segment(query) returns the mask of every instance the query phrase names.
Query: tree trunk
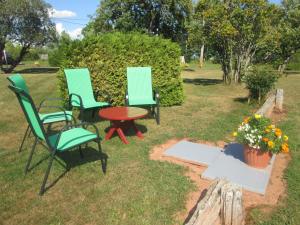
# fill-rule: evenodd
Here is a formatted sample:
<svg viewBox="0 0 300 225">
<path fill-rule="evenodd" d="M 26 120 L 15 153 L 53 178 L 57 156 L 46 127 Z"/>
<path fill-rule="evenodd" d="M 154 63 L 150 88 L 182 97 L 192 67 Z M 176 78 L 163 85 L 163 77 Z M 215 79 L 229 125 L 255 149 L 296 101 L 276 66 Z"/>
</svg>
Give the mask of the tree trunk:
<svg viewBox="0 0 300 225">
<path fill-rule="evenodd" d="M 22 60 L 26 54 L 27 54 L 30 47 L 30 45 L 25 45 L 24 47 L 23 45 L 19 55 L 10 66 L 8 69 L 6 69 L 0 68 L 6 73 L 11 73 L 14 69 Z"/>
<path fill-rule="evenodd" d="M 204 67 L 203 66 L 204 58 L 204 47 L 205 49 L 204 43 L 201 47 L 200 53 L 199 64 L 200 68 Z"/>
<path fill-rule="evenodd" d="M 280 74 L 284 74 L 283 73 L 287 65 L 288 64 L 291 57 L 289 55 L 280 66 L 279 64 L 278 71 Z"/>
</svg>

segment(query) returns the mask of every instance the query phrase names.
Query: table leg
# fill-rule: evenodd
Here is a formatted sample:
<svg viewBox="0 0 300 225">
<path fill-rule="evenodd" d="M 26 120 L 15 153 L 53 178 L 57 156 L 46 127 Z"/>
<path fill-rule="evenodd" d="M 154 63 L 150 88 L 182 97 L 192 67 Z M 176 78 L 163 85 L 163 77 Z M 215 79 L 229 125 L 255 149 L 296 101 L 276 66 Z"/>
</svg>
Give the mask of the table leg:
<svg viewBox="0 0 300 225">
<path fill-rule="evenodd" d="M 143 135 L 141 131 L 140 132 L 136 126 L 134 121 L 131 121 L 131 125 L 136 133 L 136 137 L 137 136 L 142 139 L 143 137 Z"/>
<path fill-rule="evenodd" d="M 123 143 L 128 144 L 129 144 L 129 143 L 124 134 L 121 128 L 120 127 L 116 129 L 119 136 L 123 142 Z"/>
<path fill-rule="evenodd" d="M 107 133 L 105 137 L 105 140 L 109 140 L 113 134 L 116 130 L 116 127 L 112 126 Z"/>
</svg>

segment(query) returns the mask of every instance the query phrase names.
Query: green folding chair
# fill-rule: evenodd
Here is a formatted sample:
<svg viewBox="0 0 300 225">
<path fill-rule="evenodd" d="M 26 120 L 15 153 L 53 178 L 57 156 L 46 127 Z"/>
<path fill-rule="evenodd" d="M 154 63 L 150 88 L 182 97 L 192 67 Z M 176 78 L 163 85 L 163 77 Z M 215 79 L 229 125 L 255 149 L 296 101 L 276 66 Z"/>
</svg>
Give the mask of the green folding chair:
<svg viewBox="0 0 300 225">
<path fill-rule="evenodd" d="M 77 147 L 79 148 L 79 153 L 83 158 L 81 147 L 81 145 L 85 145 L 89 142 L 94 141 L 98 144 L 98 149 L 101 156 L 101 163 L 105 163 L 105 166 L 107 161 L 103 162 L 101 147 L 100 143 L 101 139 L 97 128 L 95 125 L 86 123 L 76 124 L 70 124 L 66 125 L 57 133 L 51 135 L 47 135 L 44 129 L 43 125 L 43 121 L 40 117 L 32 99 L 30 95 L 23 89 L 10 85 L 9 87 L 16 95 L 18 99 L 22 109 L 33 133 L 35 137 L 35 140 L 26 165 L 25 170 L 25 174 L 28 172 L 37 143 L 40 143 L 49 150 L 50 155 L 49 159 L 49 163 L 45 173 L 44 178 L 40 190 L 39 194 L 41 195 L 47 190 L 46 185 L 49 173 L 54 159 L 58 160 L 62 164 L 56 157 L 58 153 L 68 151 Z M 90 131 L 86 129 L 90 125 L 94 127 L 95 133 Z M 65 167 L 68 172 L 67 165 Z M 103 164 L 102 167 L 103 170 Z"/>
<path fill-rule="evenodd" d="M 81 112 L 85 111 L 83 110 L 93 109 L 93 117 L 95 112 L 94 108 L 99 108 L 106 107 L 110 105 L 110 103 L 106 102 L 97 102 L 95 99 L 92 87 L 89 70 L 86 68 L 81 68 L 79 69 L 64 69 L 65 74 L 67 82 L 69 97 L 69 101 L 71 106 L 80 108 Z M 109 96 L 105 93 L 105 97 L 109 99 Z"/>
<path fill-rule="evenodd" d="M 67 123 L 65 124 L 71 123 L 75 120 L 72 114 L 72 111 L 67 111 L 62 108 L 63 107 L 52 105 L 46 105 L 47 102 L 52 101 L 50 102 L 57 101 L 62 101 L 62 99 L 60 98 L 47 98 L 43 100 L 42 100 L 37 110 L 39 112 L 43 108 L 56 108 L 62 111 L 47 113 L 39 113 L 40 120 L 41 119 L 42 120 L 44 125 L 50 125 L 54 123 L 65 121 Z M 23 90 L 29 95 L 29 91 L 25 81 L 21 75 L 19 74 L 13 74 L 7 78 L 12 85 Z M 19 149 L 19 153 L 22 150 L 24 143 L 26 139 L 30 134 L 30 126 L 28 125 L 20 146 Z"/>
<path fill-rule="evenodd" d="M 159 97 L 159 93 L 157 89 L 153 92 L 152 85 L 151 67 L 127 67 L 127 88 L 125 100 L 125 104 L 131 106 L 150 106 L 152 113 L 156 120 L 157 124 L 160 124 L 160 120 Z"/>
</svg>

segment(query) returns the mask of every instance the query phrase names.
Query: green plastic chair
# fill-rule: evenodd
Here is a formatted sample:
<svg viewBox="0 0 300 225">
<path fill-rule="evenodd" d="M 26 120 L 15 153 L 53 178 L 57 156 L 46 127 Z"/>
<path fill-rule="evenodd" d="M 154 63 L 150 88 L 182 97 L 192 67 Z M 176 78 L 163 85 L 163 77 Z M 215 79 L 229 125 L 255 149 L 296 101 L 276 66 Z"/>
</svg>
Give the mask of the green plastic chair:
<svg viewBox="0 0 300 225">
<path fill-rule="evenodd" d="M 89 70 L 86 68 L 80 68 L 78 69 L 64 69 L 64 72 L 66 77 L 68 89 L 70 105 L 74 107 L 79 107 L 82 112 L 84 110 L 104 107 L 111 105 L 107 102 L 99 102 L 95 101 L 95 99 L 91 83 Z M 106 97 L 109 98 L 108 94 Z M 94 112 L 93 110 L 93 116 L 94 114 L 95 110 Z"/>
<path fill-rule="evenodd" d="M 86 123 L 76 124 L 68 124 L 63 127 L 59 132 L 51 135 L 47 135 L 45 131 L 43 126 L 43 122 L 40 117 L 32 99 L 30 95 L 23 89 L 10 85 L 9 87 L 16 95 L 27 120 L 35 137 L 35 140 L 26 165 L 25 170 L 25 174 L 28 172 L 37 143 L 40 143 L 49 150 L 50 157 L 48 166 L 46 170 L 39 194 L 41 195 L 47 190 L 46 185 L 47 181 L 52 165 L 54 159 L 58 160 L 59 164 L 62 164 L 56 157 L 58 153 L 68 151 L 77 147 L 79 148 L 80 156 L 83 157 L 81 145 L 85 145 L 89 142 L 93 141 L 97 142 L 98 146 L 99 153 L 101 154 L 101 163 L 105 163 L 106 166 L 106 158 L 104 162 L 103 160 L 100 141 L 101 141 L 97 127 L 95 125 Z M 90 125 L 94 127 L 95 133 L 90 131 L 86 129 Z M 65 167 L 68 172 L 67 165 Z M 103 170 L 103 164 L 102 167 Z"/>
<path fill-rule="evenodd" d="M 152 85 L 151 67 L 127 67 L 127 88 L 125 101 L 126 105 L 133 106 L 150 106 L 153 114 L 156 120 L 157 124 L 160 124 L 160 120 L 159 97 L 159 93 L 157 89 L 153 92 Z"/>
<path fill-rule="evenodd" d="M 62 108 L 63 107 L 51 105 L 46 105 L 46 102 L 51 101 L 60 101 L 63 99 L 59 98 L 47 98 L 40 102 L 38 109 L 38 113 L 42 108 L 56 108 L 62 111 L 47 113 L 39 113 L 39 116 L 44 125 L 47 124 L 49 125 L 53 123 L 65 121 L 67 124 L 75 120 L 72 114 L 72 111 L 67 111 Z M 25 81 L 21 75 L 19 74 L 13 74 L 7 78 L 12 85 L 23 90 L 29 95 L 29 91 Z M 24 143 L 26 139 L 30 134 L 30 126 L 28 125 L 20 146 L 19 149 L 19 153 L 22 150 Z"/>
</svg>

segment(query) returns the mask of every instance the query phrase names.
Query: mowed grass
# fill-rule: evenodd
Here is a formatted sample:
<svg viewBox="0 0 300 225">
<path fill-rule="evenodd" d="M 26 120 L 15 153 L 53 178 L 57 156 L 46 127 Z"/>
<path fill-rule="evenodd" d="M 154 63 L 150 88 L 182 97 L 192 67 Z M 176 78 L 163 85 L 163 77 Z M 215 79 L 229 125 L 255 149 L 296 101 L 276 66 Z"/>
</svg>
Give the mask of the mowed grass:
<svg viewBox="0 0 300 225">
<path fill-rule="evenodd" d="M 146 137 L 141 140 L 132 135 L 128 135 L 129 145 L 122 144 L 118 137 L 102 142 L 103 151 L 108 157 L 107 171 L 105 175 L 101 169 L 101 164 L 95 154 L 96 145 L 90 144 L 82 161 L 77 151 L 73 151 L 65 157 L 67 162 L 75 166 L 60 179 L 41 198 L 38 193 L 47 164 L 47 160 L 40 163 L 25 176 L 23 171 L 33 139 L 27 141 L 23 152 L 18 153 L 18 148 L 27 125 L 23 114 L 13 93 L 8 90 L 6 76 L 1 74 L 0 79 L 1 94 L 0 99 L 0 161 L 0 221 L 4 224 L 121 224 L 129 225 L 159 224 L 183 224 L 175 218 L 177 213 L 184 211 L 187 194 L 195 188 L 192 182 L 184 175 L 185 171 L 183 167 L 168 163 L 149 160 L 149 153 L 154 146 L 162 144 L 170 139 L 188 137 L 192 139 L 214 141 L 230 139 L 230 134 L 245 115 L 250 113 L 254 110 L 254 106 L 248 106 L 245 100 L 247 92 L 242 85 L 224 86 L 221 81 L 221 71 L 214 66 L 209 65 L 200 70 L 195 64 L 182 71 L 184 83 L 185 101 L 182 106 L 165 107 L 161 109 L 161 125 L 157 126 L 153 119 L 144 119 L 136 121 Z M 45 97 L 51 97 L 58 96 L 56 73 L 45 72 L 24 75 L 36 104 Z M 296 113 L 300 106 L 299 100 L 294 95 L 299 86 L 300 77 L 283 78 L 280 83 L 285 89 L 292 84 L 293 90 L 287 90 L 285 100 L 290 114 L 283 123 L 296 147 L 297 129 L 293 122 L 296 118 L 298 122 L 300 116 Z M 297 163 L 293 160 L 286 174 L 289 183 L 299 172 L 299 155 Z M 49 179 L 50 183 L 60 176 L 64 171 L 55 161 Z M 33 159 L 33 165 L 49 154 L 39 145 Z M 105 136 L 105 129 L 110 125 L 105 120 L 96 124 L 99 128 L 101 137 Z M 300 192 L 292 185 L 291 192 L 292 199 Z M 293 101 L 298 102 L 295 107 Z"/>
</svg>

